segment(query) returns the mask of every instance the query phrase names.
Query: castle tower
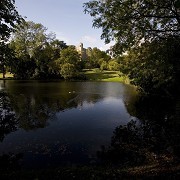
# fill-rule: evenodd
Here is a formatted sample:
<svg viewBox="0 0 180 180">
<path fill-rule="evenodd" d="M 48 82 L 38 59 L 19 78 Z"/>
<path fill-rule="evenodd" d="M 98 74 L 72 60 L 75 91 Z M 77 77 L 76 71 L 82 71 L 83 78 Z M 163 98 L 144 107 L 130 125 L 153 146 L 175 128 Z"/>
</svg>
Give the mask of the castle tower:
<svg viewBox="0 0 180 180">
<path fill-rule="evenodd" d="M 81 60 L 85 60 L 86 56 L 86 50 L 83 46 L 83 43 L 80 43 L 80 45 L 76 47 L 77 50 L 81 56 Z"/>
</svg>

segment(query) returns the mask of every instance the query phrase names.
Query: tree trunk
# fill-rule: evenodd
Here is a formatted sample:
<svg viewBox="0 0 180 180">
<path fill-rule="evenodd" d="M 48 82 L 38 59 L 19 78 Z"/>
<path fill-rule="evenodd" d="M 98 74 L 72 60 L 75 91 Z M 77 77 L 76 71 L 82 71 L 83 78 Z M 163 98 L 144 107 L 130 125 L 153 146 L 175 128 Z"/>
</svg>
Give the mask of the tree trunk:
<svg viewBox="0 0 180 180">
<path fill-rule="evenodd" d="M 6 70 L 5 69 L 5 65 L 3 63 L 2 67 L 3 79 L 5 79 Z"/>
</svg>

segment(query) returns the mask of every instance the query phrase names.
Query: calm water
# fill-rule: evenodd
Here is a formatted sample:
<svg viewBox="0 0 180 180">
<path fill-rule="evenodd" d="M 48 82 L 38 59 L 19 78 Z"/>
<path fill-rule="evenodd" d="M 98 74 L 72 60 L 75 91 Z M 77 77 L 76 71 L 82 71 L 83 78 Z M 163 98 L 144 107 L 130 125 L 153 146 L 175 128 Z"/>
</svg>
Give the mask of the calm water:
<svg viewBox="0 0 180 180">
<path fill-rule="evenodd" d="M 135 88 L 131 86 L 119 83 L 103 82 L 53 82 L 31 81 L 0 81 L 0 158 L 5 161 L 9 161 L 13 159 L 13 163 L 24 168 L 35 168 L 54 167 L 63 165 L 72 165 L 93 164 L 98 163 L 97 152 L 102 150 L 104 146 L 109 147 L 112 143 L 112 137 L 117 138 L 115 128 L 120 126 L 130 124 L 133 120 L 137 120 L 140 131 L 146 127 L 146 135 L 156 138 L 155 150 L 165 150 L 169 147 L 178 152 L 179 148 L 179 121 L 175 120 L 172 121 L 172 116 L 176 114 L 173 108 L 178 105 L 166 100 L 146 100 L 139 98 Z M 173 124 L 166 123 L 170 118 Z M 172 140 L 170 145 L 169 138 Z M 174 148 L 174 144 L 178 145 Z M 168 134 L 168 138 L 165 136 Z M 140 138 L 146 141 L 146 139 Z"/>
</svg>

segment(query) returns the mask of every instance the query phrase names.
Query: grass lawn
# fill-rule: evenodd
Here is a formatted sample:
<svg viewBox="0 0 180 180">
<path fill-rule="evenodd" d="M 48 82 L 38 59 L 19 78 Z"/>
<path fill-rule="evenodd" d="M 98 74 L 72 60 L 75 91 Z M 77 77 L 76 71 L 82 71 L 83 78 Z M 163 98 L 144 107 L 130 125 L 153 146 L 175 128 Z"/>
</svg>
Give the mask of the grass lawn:
<svg viewBox="0 0 180 180">
<path fill-rule="evenodd" d="M 8 72 L 5 74 L 5 79 L 13 78 L 13 74 L 12 74 Z M 4 78 L 3 77 L 3 74 L 1 72 L 0 74 L 0 79 Z"/>
<path fill-rule="evenodd" d="M 127 77 L 123 76 L 119 76 L 119 71 L 108 71 L 106 70 L 102 71 L 97 68 L 95 69 L 84 69 L 81 74 L 85 76 L 87 81 L 98 81 L 115 82 L 123 82 L 127 84 L 129 84 L 129 79 Z M 11 79 L 13 78 L 13 74 L 9 73 L 8 71 L 5 76 L 5 79 Z M 4 74 L 0 73 L 0 79 L 3 79 L 3 75 Z"/>
<path fill-rule="evenodd" d="M 101 71 L 98 69 L 85 69 L 84 68 L 83 73 L 86 77 L 87 80 L 94 81 L 100 81 L 115 82 L 123 82 L 128 83 L 129 81 L 127 77 L 123 76 L 120 77 L 118 73 L 120 72 L 118 71 Z"/>
</svg>

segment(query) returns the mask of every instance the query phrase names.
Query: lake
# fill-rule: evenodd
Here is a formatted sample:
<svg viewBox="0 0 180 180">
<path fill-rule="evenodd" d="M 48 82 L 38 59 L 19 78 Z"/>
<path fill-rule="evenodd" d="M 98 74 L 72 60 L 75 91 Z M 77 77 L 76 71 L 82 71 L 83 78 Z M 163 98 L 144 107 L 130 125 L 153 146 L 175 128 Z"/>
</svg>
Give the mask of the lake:
<svg viewBox="0 0 180 180">
<path fill-rule="evenodd" d="M 9 81 L 0 81 L 0 157 L 7 166 L 11 166 L 14 162 L 14 166 L 31 169 L 36 168 L 45 168 L 63 166 L 92 165 L 100 163 L 101 160 L 97 157 L 98 152 L 102 152 L 104 147 L 112 149 L 113 142 L 117 142 L 117 132 L 129 124 L 131 125 L 127 127 L 134 127 L 132 122 L 136 122 L 137 129 L 130 128 L 130 131 L 139 131 L 133 137 L 139 136 L 139 132 L 141 132 L 141 138 L 144 142 L 150 139 L 154 138 L 153 145 L 153 152 L 163 152 L 170 148 L 169 153 L 173 148 L 173 154 L 179 151 L 179 122 L 175 116 L 174 107 L 178 104 L 166 99 L 150 98 L 152 99 L 141 98 L 133 86 L 112 82 L 70 82 L 24 81 L 7 80 Z M 127 134 L 127 142 L 131 143 L 132 138 L 128 138 Z"/>
<path fill-rule="evenodd" d="M 15 114 L 16 118 L 15 122 L 10 125 L 10 130 L 8 133 L 4 132 L 3 138 L 0 144 L 0 152 L 1 154 L 5 153 L 22 154 L 23 158 L 22 162 L 24 166 L 40 167 L 46 165 L 70 164 L 93 163 L 96 159 L 96 153 L 102 145 L 106 145 L 110 144 L 111 137 L 116 126 L 126 124 L 133 118 L 126 110 L 125 103 L 128 103 L 128 99 L 131 98 L 137 94 L 134 87 L 118 83 L 84 82 L 49 82 L 27 81 L 7 81 L 4 86 L 3 82 L 1 82 L 1 90 L 3 90 L 7 93 L 9 103 L 7 103 L 10 107 Z"/>
</svg>

